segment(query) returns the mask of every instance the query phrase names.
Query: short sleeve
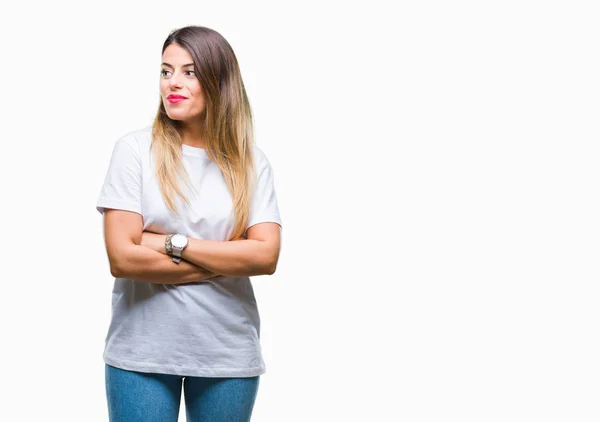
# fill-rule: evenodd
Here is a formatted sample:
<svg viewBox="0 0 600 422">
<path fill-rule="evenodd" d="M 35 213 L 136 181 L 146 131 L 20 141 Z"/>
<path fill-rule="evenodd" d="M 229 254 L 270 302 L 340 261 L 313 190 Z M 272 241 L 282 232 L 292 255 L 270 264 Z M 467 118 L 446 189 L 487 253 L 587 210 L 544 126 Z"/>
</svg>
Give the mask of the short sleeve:
<svg viewBox="0 0 600 422">
<path fill-rule="evenodd" d="M 249 220 L 247 228 L 262 222 L 273 222 L 282 225 L 274 183 L 274 173 L 269 161 L 262 151 L 257 148 L 255 150 L 255 158 L 257 165 L 257 182 L 255 191 L 251 201 Z"/>
<path fill-rule="evenodd" d="M 103 186 L 96 204 L 96 209 L 103 214 L 106 208 L 118 209 L 132 211 L 141 214 L 142 190 L 142 173 L 141 158 L 139 152 L 139 147 L 129 139 L 125 138 L 120 138 L 115 144 Z"/>
</svg>

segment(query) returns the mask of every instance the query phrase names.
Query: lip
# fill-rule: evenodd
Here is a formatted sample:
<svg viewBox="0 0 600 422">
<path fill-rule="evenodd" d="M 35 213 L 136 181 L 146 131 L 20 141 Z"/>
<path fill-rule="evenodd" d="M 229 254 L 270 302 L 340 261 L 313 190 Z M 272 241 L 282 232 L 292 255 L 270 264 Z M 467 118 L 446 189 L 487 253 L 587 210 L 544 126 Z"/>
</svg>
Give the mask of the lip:
<svg viewBox="0 0 600 422">
<path fill-rule="evenodd" d="M 174 94 L 170 94 L 167 98 L 168 102 L 172 104 L 176 104 L 181 102 L 187 99 L 186 97 L 180 95 Z"/>
</svg>

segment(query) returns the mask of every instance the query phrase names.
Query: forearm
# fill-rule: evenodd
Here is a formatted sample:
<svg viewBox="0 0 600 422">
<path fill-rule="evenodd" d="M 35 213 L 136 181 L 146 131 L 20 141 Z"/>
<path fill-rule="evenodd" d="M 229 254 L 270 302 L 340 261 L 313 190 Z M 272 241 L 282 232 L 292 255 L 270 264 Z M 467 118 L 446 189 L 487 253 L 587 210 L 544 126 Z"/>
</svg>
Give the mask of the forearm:
<svg viewBox="0 0 600 422">
<path fill-rule="evenodd" d="M 258 240 L 242 239 L 231 241 L 223 241 L 203 240 L 195 239 L 190 237 L 188 246 L 184 250 L 182 254 L 182 258 L 208 270 L 212 272 L 228 276 L 253 276 L 271 274 L 275 271 L 272 256 L 274 256 L 267 243 Z"/>
<path fill-rule="evenodd" d="M 183 251 L 182 256 L 183 260 L 188 261 L 218 275 L 238 277 L 243 276 L 254 276 L 274 273 L 279 252 L 268 242 L 252 239 L 242 239 L 231 241 L 199 240 L 188 236 L 188 245 Z M 166 235 L 143 231 L 141 245 L 167 256 L 165 246 Z"/>
<path fill-rule="evenodd" d="M 122 258 L 118 262 L 111 266 L 111 271 L 114 277 L 126 278 L 134 280 L 159 284 L 184 284 L 192 282 L 197 282 L 219 275 L 212 271 L 198 266 L 190 262 L 182 261 L 178 264 L 172 261 L 171 257 L 162 254 L 145 246 L 139 245 L 132 245 L 124 251 Z"/>
</svg>

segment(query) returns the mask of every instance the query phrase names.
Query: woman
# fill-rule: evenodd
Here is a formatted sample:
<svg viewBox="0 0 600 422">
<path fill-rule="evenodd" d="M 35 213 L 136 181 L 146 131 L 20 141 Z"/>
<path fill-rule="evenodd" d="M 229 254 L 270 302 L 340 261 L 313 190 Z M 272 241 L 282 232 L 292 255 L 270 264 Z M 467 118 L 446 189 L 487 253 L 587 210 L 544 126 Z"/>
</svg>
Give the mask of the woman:
<svg viewBox="0 0 600 422">
<path fill-rule="evenodd" d="M 163 44 L 160 80 L 160 106 L 152 127 L 128 133 L 116 141 L 97 207 L 104 216 L 104 235 L 111 273 L 115 278 L 112 299 L 112 315 L 103 356 L 106 372 L 106 390 L 110 420 L 114 422 L 177 422 L 183 384 L 187 421 L 249 421 L 261 376 L 265 371 L 260 344 L 260 320 L 249 276 L 274 274 L 279 256 L 281 224 L 271 166 L 264 153 L 254 145 L 251 111 L 235 54 L 227 41 L 217 32 L 206 27 L 190 26 L 173 31 Z"/>
</svg>

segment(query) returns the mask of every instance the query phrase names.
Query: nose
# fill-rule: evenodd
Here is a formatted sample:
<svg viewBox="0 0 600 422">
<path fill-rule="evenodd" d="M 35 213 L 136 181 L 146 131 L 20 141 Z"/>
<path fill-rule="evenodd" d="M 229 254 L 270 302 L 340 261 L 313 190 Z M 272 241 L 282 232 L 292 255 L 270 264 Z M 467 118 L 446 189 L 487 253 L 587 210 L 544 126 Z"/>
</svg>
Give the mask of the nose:
<svg viewBox="0 0 600 422">
<path fill-rule="evenodd" d="M 179 81 L 179 76 L 177 72 L 176 73 L 175 71 L 169 79 L 169 84 L 171 88 L 179 88 L 181 87 L 181 83 Z"/>
</svg>

